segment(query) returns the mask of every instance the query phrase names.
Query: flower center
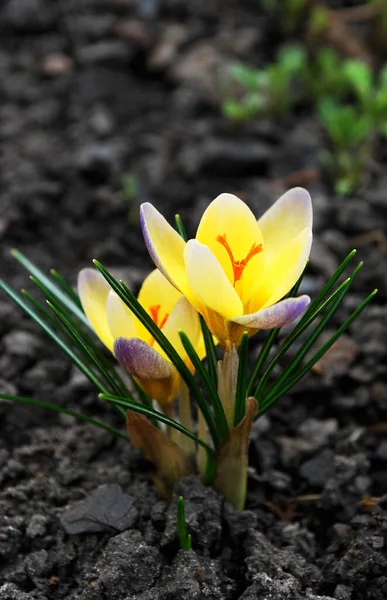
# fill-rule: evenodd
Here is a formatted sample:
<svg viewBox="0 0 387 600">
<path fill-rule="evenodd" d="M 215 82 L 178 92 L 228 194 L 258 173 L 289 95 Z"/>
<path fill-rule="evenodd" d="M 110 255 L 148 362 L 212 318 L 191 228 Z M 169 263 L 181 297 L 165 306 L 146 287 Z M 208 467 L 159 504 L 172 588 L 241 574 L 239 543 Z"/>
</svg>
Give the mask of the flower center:
<svg viewBox="0 0 387 600">
<path fill-rule="evenodd" d="M 228 243 L 226 238 L 226 234 L 217 236 L 216 240 L 225 248 L 228 254 L 231 261 L 233 270 L 234 278 L 234 284 L 241 279 L 244 270 L 251 259 L 256 255 L 263 251 L 262 244 L 258 244 L 254 243 L 251 247 L 245 258 L 241 260 L 235 260 L 233 253 Z"/>
<path fill-rule="evenodd" d="M 149 309 L 150 315 L 155 324 L 160 328 L 158 329 L 162 329 L 166 322 L 170 314 L 166 313 L 163 318 L 159 321 L 160 317 L 160 310 L 161 306 L 159 303 L 158 305 L 154 305 L 149 307 Z"/>
</svg>

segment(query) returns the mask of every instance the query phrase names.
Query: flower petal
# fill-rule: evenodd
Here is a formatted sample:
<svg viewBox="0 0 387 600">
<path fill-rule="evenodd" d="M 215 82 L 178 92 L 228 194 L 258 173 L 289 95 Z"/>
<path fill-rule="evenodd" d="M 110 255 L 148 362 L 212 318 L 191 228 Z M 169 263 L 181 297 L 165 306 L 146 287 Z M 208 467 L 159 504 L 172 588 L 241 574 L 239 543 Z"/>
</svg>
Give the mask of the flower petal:
<svg viewBox="0 0 387 600">
<path fill-rule="evenodd" d="M 311 199 L 309 193 L 303 188 L 298 187 L 289 190 L 278 199 L 262 216 L 258 222 L 262 232 L 265 251 L 268 261 L 271 254 L 275 254 L 295 238 L 305 229 L 311 229 L 313 220 Z"/>
<path fill-rule="evenodd" d="M 277 252 L 271 254 L 263 272 L 257 274 L 255 285 L 252 292 L 250 300 L 245 306 L 245 313 L 254 313 L 275 303 L 286 295 L 296 282 L 304 269 L 309 256 L 312 240 L 312 234 L 309 228 L 305 228 L 299 235 L 282 246 L 278 248 Z"/>
<path fill-rule="evenodd" d="M 243 306 L 241 301 L 233 286 L 230 282 L 219 262 L 209 248 L 195 240 L 190 240 L 186 245 L 184 254 L 189 284 L 197 300 L 201 305 L 214 311 L 226 319 L 243 313 Z"/>
<path fill-rule="evenodd" d="M 109 326 L 106 307 L 108 295 L 111 288 L 102 275 L 96 270 L 89 268 L 82 269 L 78 276 L 78 292 L 83 309 L 91 325 L 95 332 L 108 349 L 112 351 L 114 340 Z"/>
<path fill-rule="evenodd" d="M 143 307 L 159 327 L 163 328 L 169 319 L 171 313 L 179 298 L 182 298 L 182 294 L 170 283 L 158 269 L 154 269 L 146 278 L 143 283 L 138 296 L 138 300 Z M 137 318 L 136 320 L 137 334 L 134 335 L 150 344 L 152 338 L 147 330 Z"/>
<path fill-rule="evenodd" d="M 254 215 L 247 205 L 235 195 L 224 193 L 213 200 L 203 214 L 197 231 L 196 238 L 199 242 L 209 247 L 221 265 L 231 283 L 234 284 L 234 273 L 232 261 L 229 254 L 224 245 L 218 240 L 219 236 L 224 236 L 236 262 L 244 260 L 255 243 L 256 247 L 262 243 L 263 239 L 260 227 Z M 255 256 L 255 261 L 259 256 L 262 261 L 262 254 Z"/>
<path fill-rule="evenodd" d="M 184 253 L 185 243 L 176 230 L 172 228 L 163 216 L 149 203 L 143 203 L 140 208 L 140 221 L 146 246 L 151 257 L 156 266 L 167 279 L 178 289 L 189 298 L 190 290 L 188 285 L 184 261 Z"/>
<path fill-rule="evenodd" d="M 199 315 L 186 298 L 181 297 L 175 305 L 163 329 L 164 334 L 181 357 L 186 362 L 189 360 L 179 335 L 180 330 L 185 333 L 201 358 L 203 357 L 203 348 L 204 344 L 202 338 Z"/>
<path fill-rule="evenodd" d="M 296 298 L 291 298 L 285 299 L 269 307 L 252 314 L 236 317 L 230 320 L 231 324 L 235 323 L 245 328 L 257 330 L 262 329 L 266 330 L 281 327 L 290 323 L 302 314 L 310 303 L 310 299 L 306 294 Z"/>
<path fill-rule="evenodd" d="M 173 372 L 173 366 L 168 360 L 164 358 L 153 348 L 143 341 L 137 338 L 133 338 L 129 339 L 121 337 L 114 341 L 114 354 L 117 359 L 123 368 L 132 375 L 141 379 L 164 379 L 172 376 Z"/>
<path fill-rule="evenodd" d="M 120 337 L 131 338 L 137 336 L 136 323 L 137 319 L 129 308 L 124 303 L 114 291 L 110 290 L 108 296 L 106 305 L 108 322 L 113 338 L 116 339 Z"/>
</svg>

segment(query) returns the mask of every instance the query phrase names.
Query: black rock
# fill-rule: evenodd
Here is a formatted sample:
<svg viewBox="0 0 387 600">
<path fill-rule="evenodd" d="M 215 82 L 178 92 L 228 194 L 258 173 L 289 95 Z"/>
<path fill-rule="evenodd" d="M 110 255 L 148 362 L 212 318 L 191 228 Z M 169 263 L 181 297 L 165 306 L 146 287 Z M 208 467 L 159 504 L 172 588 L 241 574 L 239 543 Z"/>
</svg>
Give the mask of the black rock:
<svg viewBox="0 0 387 600">
<path fill-rule="evenodd" d="M 85 500 L 70 508 L 65 514 L 61 516 L 61 523 L 67 533 L 73 535 L 111 530 L 119 531 L 123 531 L 133 526 L 138 514 L 131 497 L 123 493 L 121 487 L 115 484 L 101 486 L 96 490 Z"/>
<path fill-rule="evenodd" d="M 301 466 L 300 473 L 311 485 L 319 486 L 323 486 L 329 477 L 331 477 L 334 471 L 334 453 L 329 449 L 325 449 L 309 460 L 305 461 Z"/>
</svg>

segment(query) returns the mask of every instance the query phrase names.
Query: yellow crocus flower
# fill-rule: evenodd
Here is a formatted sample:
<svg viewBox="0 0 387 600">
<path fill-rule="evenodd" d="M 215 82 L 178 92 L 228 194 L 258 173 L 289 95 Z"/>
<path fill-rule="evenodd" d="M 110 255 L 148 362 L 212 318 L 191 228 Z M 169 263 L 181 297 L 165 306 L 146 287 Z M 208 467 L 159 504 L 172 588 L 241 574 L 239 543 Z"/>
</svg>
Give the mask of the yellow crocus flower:
<svg viewBox="0 0 387 600">
<path fill-rule="evenodd" d="M 228 342 L 238 345 L 244 330 L 251 335 L 260 329 L 269 329 L 279 327 L 291 322 L 303 312 L 311 300 L 306 296 L 283 299 L 299 278 L 309 257 L 312 239 L 312 207 L 309 193 L 301 188 L 294 188 L 285 193 L 258 221 L 245 203 L 232 194 L 221 194 L 208 206 L 201 219 L 195 238 L 186 243 L 150 203 L 143 204 L 139 212 L 146 245 L 155 264 L 163 274 L 189 301 L 204 317 L 210 330 L 223 346 Z"/>
<path fill-rule="evenodd" d="M 78 274 L 78 293 L 85 313 L 94 331 L 109 350 L 113 352 L 118 361 L 125 370 L 134 376 L 145 392 L 161 404 L 165 404 L 174 398 L 179 386 L 179 377 L 177 371 L 148 331 L 121 300 L 98 271 L 87 267 Z M 175 287 L 171 285 L 156 268 L 144 281 L 138 296 L 139 302 L 168 339 L 188 366 L 192 366 L 179 337 L 179 331 L 184 331 L 202 359 L 205 352 L 198 313 Z"/>
</svg>

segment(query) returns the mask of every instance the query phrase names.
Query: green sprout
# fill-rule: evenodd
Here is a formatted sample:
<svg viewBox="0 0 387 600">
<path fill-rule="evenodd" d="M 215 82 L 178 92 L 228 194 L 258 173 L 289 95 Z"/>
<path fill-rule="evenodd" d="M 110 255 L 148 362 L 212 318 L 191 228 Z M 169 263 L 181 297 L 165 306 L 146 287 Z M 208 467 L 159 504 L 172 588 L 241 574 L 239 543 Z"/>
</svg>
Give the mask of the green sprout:
<svg viewBox="0 0 387 600">
<path fill-rule="evenodd" d="M 294 85 L 296 77 L 304 68 L 307 53 L 300 47 L 294 46 L 282 49 L 279 53 L 276 61 L 264 69 L 258 69 L 238 64 L 231 67 L 230 72 L 231 78 L 239 88 L 239 98 L 237 93 L 222 102 L 222 112 L 230 121 L 241 122 L 260 116 L 268 116 L 273 118 L 282 117 L 290 111 L 298 101 L 299 95 Z"/>
<path fill-rule="evenodd" d="M 321 99 L 318 105 L 318 113 L 328 139 L 328 147 L 323 154 L 323 161 L 326 168 L 333 178 L 335 183 L 335 190 L 339 195 L 346 196 L 353 192 L 359 185 L 366 167 L 373 155 L 375 146 L 379 137 L 387 137 L 387 67 L 383 69 L 376 79 L 371 68 L 360 60 L 352 59 L 342 63 L 341 76 L 347 87 L 347 91 L 352 94 L 352 103 L 348 104 L 341 100 L 328 97 Z"/>
<path fill-rule="evenodd" d="M 192 538 L 191 534 L 187 534 L 185 514 L 185 506 L 183 496 L 179 496 L 177 503 L 177 530 L 180 548 L 184 550 L 190 550 L 192 547 Z"/>
<path fill-rule="evenodd" d="M 20 295 L 0 279 L 0 288 L 28 314 L 89 380 L 102 400 L 110 405 L 122 419 L 122 428 L 115 429 L 108 424 L 81 413 L 30 398 L 0 394 L 0 398 L 64 413 L 104 429 L 131 442 L 154 466 L 153 480 L 160 494 L 171 500 L 174 486 L 179 479 L 197 470 L 205 483 L 213 486 L 238 510 L 243 510 L 246 494 L 248 462 L 247 447 L 252 424 L 306 375 L 366 307 L 377 291 L 370 293 L 326 340 L 325 331 L 332 328 L 337 314 L 362 265 L 358 264 L 346 275 L 356 252 L 351 252 L 313 300 L 298 293 L 307 263 L 311 240 L 311 203 L 307 191 L 296 188 L 286 193 L 258 222 L 245 204 L 234 196 L 223 194 L 209 206 L 198 229 L 201 241 L 187 240 L 181 218 L 176 216 L 176 229 L 172 228 L 150 204 L 141 206 L 141 221 L 148 249 L 169 279 L 156 269 L 147 277 L 137 298 L 123 281 L 118 281 L 99 261 L 94 261 L 95 269 L 81 270 L 77 295 L 57 271 L 45 274 L 20 252 L 14 251 L 13 256 L 28 272 L 43 300 L 23 289 Z M 183 500 L 178 501 L 178 530 L 181 547 L 188 549 L 191 542 L 186 533 Z M 266 329 L 266 335 L 255 363 L 251 361 L 250 338 L 256 331 Z M 248 295 L 257 312 L 245 314 L 241 298 L 248 288 L 248 281 L 252 287 Z M 180 254 L 186 256 L 191 275 L 191 287 L 185 287 Z M 262 252 L 273 253 L 270 273 L 260 263 Z M 227 202 L 232 215 L 220 224 L 218 210 Z M 240 287 L 246 269 L 255 265 L 258 272 Z M 220 252 L 221 267 L 204 243 L 207 233 L 214 252 Z M 176 276 L 181 277 L 181 286 L 189 300 L 169 282 Z M 272 300 L 263 301 L 259 296 L 264 289 L 271 290 Z M 281 328 L 295 319 L 297 323 L 285 333 Z M 95 338 L 95 332 L 110 352 L 106 353 Z M 256 278 L 261 276 L 261 285 L 255 286 Z"/>
</svg>

